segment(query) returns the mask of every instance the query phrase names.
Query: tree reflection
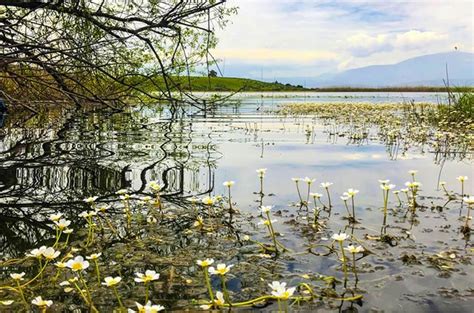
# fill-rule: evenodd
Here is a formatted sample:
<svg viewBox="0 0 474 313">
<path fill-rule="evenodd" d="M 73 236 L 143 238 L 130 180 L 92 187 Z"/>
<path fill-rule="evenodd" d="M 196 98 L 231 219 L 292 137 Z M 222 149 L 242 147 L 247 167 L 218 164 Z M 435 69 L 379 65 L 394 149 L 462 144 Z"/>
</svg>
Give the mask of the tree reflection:
<svg viewBox="0 0 474 313">
<path fill-rule="evenodd" d="M 76 215 L 84 208 L 83 198 L 97 194 L 102 202 L 114 201 L 116 190 L 127 188 L 134 197 L 148 194 L 145 188 L 149 181 L 158 180 L 164 184 L 163 197 L 175 203 L 184 197 L 205 194 L 213 191 L 215 162 L 220 156 L 208 135 L 193 131 L 193 122 L 185 119 L 185 113 L 165 111 L 155 108 L 145 108 L 120 113 L 94 112 L 74 114 L 57 109 L 24 120 L 21 114 L 10 116 L 2 130 L 3 136 L 0 148 L 0 245 L 3 256 L 16 256 L 26 249 L 54 239 L 54 230 L 47 219 L 48 213 L 60 211 L 75 223 L 83 223 Z"/>
</svg>

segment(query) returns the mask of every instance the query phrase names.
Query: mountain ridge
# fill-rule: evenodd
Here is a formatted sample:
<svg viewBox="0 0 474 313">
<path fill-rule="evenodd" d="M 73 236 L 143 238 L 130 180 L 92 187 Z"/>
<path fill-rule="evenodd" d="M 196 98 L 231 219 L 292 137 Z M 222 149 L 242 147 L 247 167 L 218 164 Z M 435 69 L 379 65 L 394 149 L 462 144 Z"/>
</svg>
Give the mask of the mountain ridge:
<svg viewBox="0 0 474 313">
<path fill-rule="evenodd" d="M 358 87 L 378 87 L 411 86 L 419 85 L 430 86 L 442 86 L 446 77 L 446 63 L 448 72 L 450 84 L 466 86 L 474 86 L 474 54 L 466 52 L 456 51 L 419 56 L 391 64 L 373 65 L 347 70 L 342 72 L 330 74 L 325 74 L 312 78 L 308 78 L 310 84 L 314 87 L 333 87 L 337 86 Z"/>
</svg>

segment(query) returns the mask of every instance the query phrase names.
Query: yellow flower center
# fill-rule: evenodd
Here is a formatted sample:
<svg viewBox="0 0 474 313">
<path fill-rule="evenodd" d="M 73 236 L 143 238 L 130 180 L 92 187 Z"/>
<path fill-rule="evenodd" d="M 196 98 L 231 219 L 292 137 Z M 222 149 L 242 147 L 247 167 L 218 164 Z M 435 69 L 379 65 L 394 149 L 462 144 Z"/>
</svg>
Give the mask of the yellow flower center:
<svg viewBox="0 0 474 313">
<path fill-rule="evenodd" d="M 82 264 L 80 263 L 73 263 L 72 265 L 72 269 L 75 270 L 81 270 L 82 268 Z"/>
</svg>

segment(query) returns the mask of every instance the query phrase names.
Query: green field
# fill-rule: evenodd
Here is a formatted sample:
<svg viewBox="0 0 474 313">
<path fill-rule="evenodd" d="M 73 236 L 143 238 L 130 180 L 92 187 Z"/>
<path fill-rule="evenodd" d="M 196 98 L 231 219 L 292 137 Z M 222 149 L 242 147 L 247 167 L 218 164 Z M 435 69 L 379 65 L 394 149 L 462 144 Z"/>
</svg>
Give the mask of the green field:
<svg viewBox="0 0 474 313">
<path fill-rule="evenodd" d="M 231 92 L 240 91 L 295 91 L 306 90 L 301 86 L 297 86 L 275 82 L 272 83 L 243 78 L 223 77 L 203 77 L 193 76 L 188 79 L 187 77 L 180 77 L 177 81 L 181 88 L 185 90 L 200 91 L 227 91 Z"/>
<path fill-rule="evenodd" d="M 448 89 L 443 86 L 406 86 L 378 88 L 362 87 L 347 87 L 343 86 L 337 87 L 313 88 L 305 88 L 300 85 L 294 85 L 277 82 L 265 82 L 251 79 L 227 77 L 207 77 L 191 76 L 189 79 L 186 77 L 173 78 L 173 80 L 182 90 L 195 91 L 226 91 L 230 92 L 243 91 L 251 92 L 254 91 L 258 92 L 269 91 L 304 91 L 327 92 L 379 92 L 383 91 L 390 92 L 444 92 Z M 451 91 L 466 92 L 474 91 L 474 87 L 451 87 Z"/>
</svg>

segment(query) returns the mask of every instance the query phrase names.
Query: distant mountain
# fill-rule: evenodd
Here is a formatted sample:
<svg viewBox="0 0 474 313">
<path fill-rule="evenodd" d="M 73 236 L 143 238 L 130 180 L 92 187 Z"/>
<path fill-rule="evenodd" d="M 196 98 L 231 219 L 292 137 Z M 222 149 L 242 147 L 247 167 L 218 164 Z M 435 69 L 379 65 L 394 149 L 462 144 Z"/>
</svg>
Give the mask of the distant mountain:
<svg viewBox="0 0 474 313">
<path fill-rule="evenodd" d="M 474 54 L 465 52 L 455 51 L 456 52 L 440 53 L 421 56 L 405 60 L 399 63 L 387 65 L 377 65 L 358 68 L 332 74 L 324 74 L 315 78 L 306 78 L 306 85 L 313 87 L 345 86 L 356 87 L 378 87 L 401 86 L 438 86 L 443 85 L 443 79 L 446 79 L 446 63 L 448 67 L 449 79 L 451 85 L 462 86 L 474 86 Z"/>
</svg>

